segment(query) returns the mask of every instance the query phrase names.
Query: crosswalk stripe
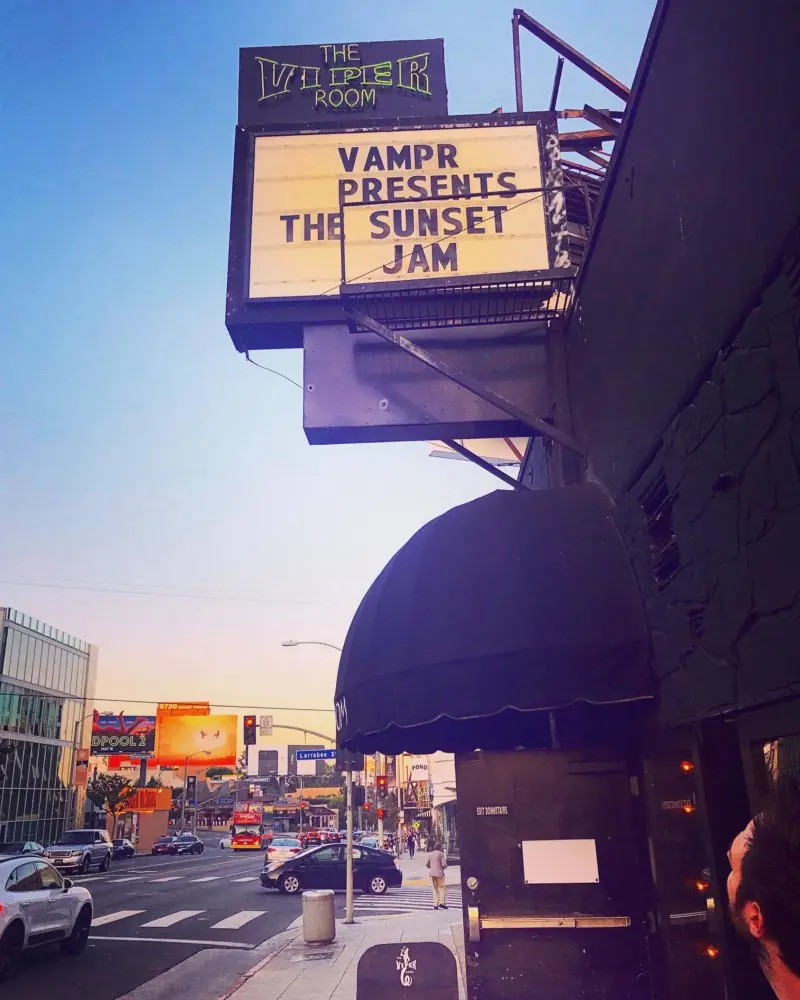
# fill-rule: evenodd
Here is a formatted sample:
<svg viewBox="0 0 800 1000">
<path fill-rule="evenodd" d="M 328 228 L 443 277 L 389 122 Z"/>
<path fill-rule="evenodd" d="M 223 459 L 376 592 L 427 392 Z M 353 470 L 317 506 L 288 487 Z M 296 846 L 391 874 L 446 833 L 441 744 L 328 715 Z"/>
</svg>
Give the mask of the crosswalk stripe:
<svg viewBox="0 0 800 1000">
<path fill-rule="evenodd" d="M 206 911 L 202 910 L 181 910 L 145 923 L 141 925 L 144 928 L 165 928 L 170 927 L 182 921 L 201 914 Z"/>
<path fill-rule="evenodd" d="M 204 883 L 216 881 L 222 878 L 222 876 L 209 876 L 189 880 L 193 883 Z"/>
<path fill-rule="evenodd" d="M 140 881 L 144 880 L 145 876 L 128 876 L 109 880 L 109 884 L 118 884 L 127 883 L 135 881 Z"/>
<path fill-rule="evenodd" d="M 104 915 L 100 917 L 93 917 L 92 924 L 92 928 L 102 926 L 144 913 L 144 910 L 121 910 Z"/>
<path fill-rule="evenodd" d="M 259 880 L 259 876 L 251 876 L 245 877 L 240 878 L 232 879 L 232 883 L 246 883 Z"/>
<path fill-rule="evenodd" d="M 238 930 L 246 924 L 260 916 L 265 915 L 267 911 L 262 910 L 258 911 L 243 910 L 224 919 L 211 926 L 211 930 Z"/>
<path fill-rule="evenodd" d="M 173 881 L 180 880 L 186 876 L 168 876 L 149 880 L 151 884 L 160 883 L 165 883 Z"/>
</svg>

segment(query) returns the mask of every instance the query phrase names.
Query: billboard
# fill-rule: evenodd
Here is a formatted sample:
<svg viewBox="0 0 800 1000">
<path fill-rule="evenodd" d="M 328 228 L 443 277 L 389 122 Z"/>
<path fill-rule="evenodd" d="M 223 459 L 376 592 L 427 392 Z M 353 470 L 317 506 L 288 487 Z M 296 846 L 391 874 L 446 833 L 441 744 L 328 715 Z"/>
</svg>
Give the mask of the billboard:
<svg viewBox="0 0 800 1000">
<path fill-rule="evenodd" d="M 532 124 L 472 128 L 267 136 L 255 137 L 250 241 L 249 296 L 252 300 L 339 294 L 343 262 L 346 281 L 360 283 L 406 281 L 434 276 L 469 276 L 549 269 L 550 265 L 543 194 L 539 127 Z"/>
<path fill-rule="evenodd" d="M 158 758 L 160 765 L 182 766 L 189 756 L 194 767 L 223 766 L 235 766 L 237 754 L 238 715 L 184 715 L 164 717 L 159 723 Z"/>
<path fill-rule="evenodd" d="M 210 714 L 210 702 L 164 702 L 158 704 L 157 711 L 157 716 L 159 719 L 170 716 L 206 716 Z"/>
<path fill-rule="evenodd" d="M 238 125 L 265 125 L 281 123 L 340 122 L 350 125 L 361 119 L 446 115 L 447 103 L 443 39 L 413 40 L 247 48 L 240 49 Z"/>
<path fill-rule="evenodd" d="M 139 757 L 152 755 L 155 751 L 156 731 L 156 718 L 152 716 L 101 713 L 95 710 L 93 716 L 90 755 L 99 756 L 123 754 L 130 757 Z"/>
</svg>

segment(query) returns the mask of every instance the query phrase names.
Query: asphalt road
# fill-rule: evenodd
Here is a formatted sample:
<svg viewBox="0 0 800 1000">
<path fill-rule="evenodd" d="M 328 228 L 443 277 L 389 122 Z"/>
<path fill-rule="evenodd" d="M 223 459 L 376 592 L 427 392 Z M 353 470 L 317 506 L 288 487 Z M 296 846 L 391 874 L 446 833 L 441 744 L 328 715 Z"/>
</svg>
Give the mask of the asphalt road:
<svg viewBox="0 0 800 1000">
<path fill-rule="evenodd" d="M 114 862 L 109 872 L 74 879 L 91 890 L 95 905 L 92 933 L 85 953 L 78 958 L 62 958 L 57 948 L 30 953 L 12 991 L 15 1000 L 38 1000 L 49 996 L 62 1000 L 115 1000 L 205 950 L 210 955 L 193 960 L 195 967 L 202 967 L 202 983 L 194 982 L 193 996 L 201 996 L 203 984 L 212 996 L 219 996 L 259 959 L 253 948 L 286 928 L 301 914 L 301 900 L 263 890 L 258 879 L 263 859 L 263 852 L 233 853 L 209 846 L 201 856 L 171 857 L 142 857 Z M 175 1000 L 175 991 L 154 985 L 152 996 Z"/>
</svg>

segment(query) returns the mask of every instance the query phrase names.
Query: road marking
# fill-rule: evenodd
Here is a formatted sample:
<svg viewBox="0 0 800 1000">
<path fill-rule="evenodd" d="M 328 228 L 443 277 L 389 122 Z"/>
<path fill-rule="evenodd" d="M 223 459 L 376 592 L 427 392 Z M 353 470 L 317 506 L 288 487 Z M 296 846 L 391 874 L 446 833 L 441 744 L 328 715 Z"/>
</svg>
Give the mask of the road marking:
<svg viewBox="0 0 800 1000">
<path fill-rule="evenodd" d="M 202 914 L 205 910 L 180 910 L 140 925 L 146 928 L 167 928 L 192 917 Z"/>
<path fill-rule="evenodd" d="M 205 877 L 197 878 L 189 880 L 193 883 L 204 883 L 219 880 L 223 877 L 221 876 L 207 876 Z"/>
<path fill-rule="evenodd" d="M 100 935 L 91 935 L 89 940 L 134 943 L 177 944 L 206 947 L 251 950 L 257 946 L 236 942 L 227 942 L 223 940 L 209 940 L 183 939 L 163 937 L 131 937 Z"/>
<path fill-rule="evenodd" d="M 268 912 L 261 910 L 257 911 L 243 910 L 224 919 L 213 925 L 210 929 L 219 930 L 237 930 L 258 917 L 266 914 Z"/>
<path fill-rule="evenodd" d="M 105 925 L 138 915 L 145 912 L 144 910 L 121 910 L 104 915 L 100 917 L 94 917 L 92 921 L 92 927 L 96 927 Z"/>
<path fill-rule="evenodd" d="M 161 883 L 165 883 L 178 880 L 181 880 L 185 876 L 166 876 L 168 877 L 163 877 L 149 880 L 150 884 Z"/>
<path fill-rule="evenodd" d="M 119 884 L 126 883 L 134 881 L 139 881 L 144 880 L 145 876 L 131 876 L 120 878 L 113 879 L 109 880 L 109 884 Z"/>
<path fill-rule="evenodd" d="M 247 876 L 249 877 L 238 878 L 230 880 L 233 883 L 246 883 L 259 880 L 259 876 Z"/>
</svg>

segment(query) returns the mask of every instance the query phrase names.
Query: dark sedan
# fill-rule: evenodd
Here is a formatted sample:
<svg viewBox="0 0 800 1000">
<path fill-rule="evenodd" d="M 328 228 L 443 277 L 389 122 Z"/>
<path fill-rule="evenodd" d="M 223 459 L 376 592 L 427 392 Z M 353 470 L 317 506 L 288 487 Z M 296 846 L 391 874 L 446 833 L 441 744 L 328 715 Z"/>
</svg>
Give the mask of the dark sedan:
<svg viewBox="0 0 800 1000">
<path fill-rule="evenodd" d="M 0 855 L 14 855 L 29 854 L 37 856 L 43 856 L 45 850 L 43 846 L 35 842 L 29 841 L 25 842 L 21 841 L 0 844 Z"/>
<path fill-rule="evenodd" d="M 171 836 L 164 836 L 157 839 L 153 845 L 150 853 L 154 855 L 165 854 L 170 854 L 172 845 L 175 838 Z"/>
<path fill-rule="evenodd" d="M 204 843 L 196 836 L 192 834 L 183 834 L 176 837 L 171 844 L 169 853 L 174 855 L 191 854 L 201 854 L 204 850 Z"/>
<path fill-rule="evenodd" d="M 260 876 L 261 883 L 265 888 L 276 889 L 285 894 L 294 895 L 306 889 L 323 889 L 346 890 L 346 876 L 345 845 L 334 844 L 311 848 L 288 860 L 274 864 L 266 864 Z M 385 852 L 361 847 L 353 847 L 354 888 L 369 893 L 380 895 L 386 893 L 388 888 L 402 886 L 402 875 L 393 856 Z"/>
<path fill-rule="evenodd" d="M 133 843 L 128 839 L 115 839 L 113 842 L 113 857 L 116 859 L 124 859 L 133 858 L 136 852 Z"/>
</svg>

